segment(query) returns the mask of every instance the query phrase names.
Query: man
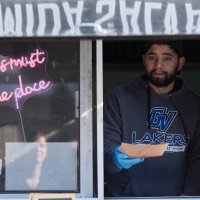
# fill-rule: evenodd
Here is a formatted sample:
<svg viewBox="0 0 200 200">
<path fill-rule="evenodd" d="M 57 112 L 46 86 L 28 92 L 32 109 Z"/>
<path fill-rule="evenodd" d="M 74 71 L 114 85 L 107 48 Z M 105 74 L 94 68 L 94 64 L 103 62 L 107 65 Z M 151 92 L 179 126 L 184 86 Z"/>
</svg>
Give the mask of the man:
<svg viewBox="0 0 200 200">
<path fill-rule="evenodd" d="M 106 176 L 107 180 L 107 187 L 111 196 L 144 197 L 159 196 L 200 195 L 200 105 L 199 96 L 188 89 L 180 78 L 177 76 L 183 68 L 185 61 L 183 54 L 181 43 L 178 41 L 151 41 L 146 43 L 142 59 L 145 69 L 145 75 L 135 79 L 131 84 L 115 89 L 104 105 L 104 146 L 105 168 L 109 176 Z M 169 145 L 163 156 L 147 158 L 128 158 L 127 154 L 120 152 L 120 146 L 122 142 L 128 143 L 141 144 L 158 144 L 167 142 Z"/>
</svg>

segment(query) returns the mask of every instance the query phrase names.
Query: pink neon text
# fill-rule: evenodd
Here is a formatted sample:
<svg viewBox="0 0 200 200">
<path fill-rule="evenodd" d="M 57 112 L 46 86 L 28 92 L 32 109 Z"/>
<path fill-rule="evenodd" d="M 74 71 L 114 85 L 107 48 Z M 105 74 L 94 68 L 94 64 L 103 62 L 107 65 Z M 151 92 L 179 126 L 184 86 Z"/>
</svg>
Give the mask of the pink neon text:
<svg viewBox="0 0 200 200">
<path fill-rule="evenodd" d="M 2 91 L 4 92 L 0 93 L 0 102 L 4 102 L 8 101 L 12 98 L 15 98 L 16 106 L 17 109 L 19 109 L 19 99 L 26 96 L 33 94 L 35 94 L 46 91 L 51 87 L 51 85 L 50 81 L 48 81 L 40 80 L 39 82 L 31 84 L 33 85 L 31 86 L 24 86 L 23 84 L 21 75 L 18 75 L 19 87 L 18 87 L 12 92 L 8 93 L 7 91 Z"/>
<path fill-rule="evenodd" d="M 38 49 L 36 49 L 35 52 L 31 53 L 29 54 L 31 55 L 21 56 L 20 58 L 14 59 L 16 58 L 11 58 L 8 60 L 4 59 L 1 61 L 0 62 L 0 72 L 6 72 L 8 69 L 9 68 L 12 70 L 14 70 L 14 67 L 20 67 L 18 68 L 27 67 L 33 68 L 35 67 L 39 64 L 40 64 L 44 63 L 46 59 L 45 54 L 45 52 Z"/>
</svg>

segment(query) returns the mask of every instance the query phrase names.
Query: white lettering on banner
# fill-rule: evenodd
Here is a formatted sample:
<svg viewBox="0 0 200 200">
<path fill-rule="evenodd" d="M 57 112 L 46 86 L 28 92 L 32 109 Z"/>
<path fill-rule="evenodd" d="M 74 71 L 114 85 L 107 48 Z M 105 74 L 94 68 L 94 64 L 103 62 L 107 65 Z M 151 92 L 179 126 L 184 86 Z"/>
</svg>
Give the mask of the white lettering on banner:
<svg viewBox="0 0 200 200">
<path fill-rule="evenodd" d="M 174 33 L 174 34 L 178 33 L 177 24 L 177 16 L 176 11 L 175 4 L 170 3 L 170 4 L 167 5 L 167 8 L 164 22 L 166 30 L 165 31 L 166 34 Z"/>
<path fill-rule="evenodd" d="M 188 33 L 193 33 L 191 32 L 200 33 L 200 10 L 194 10 L 192 9 L 192 5 L 188 3 L 185 4 L 187 16 L 187 22 L 186 29 Z M 195 15 L 198 19 L 197 20 L 197 26 L 195 27 L 194 23 L 194 19 Z"/>
<path fill-rule="evenodd" d="M 14 26 L 15 28 L 15 23 L 14 19 L 13 14 L 10 8 L 6 8 L 5 14 L 4 25 L 5 31 L 4 33 L 8 35 L 15 35 L 15 31 Z"/>
<path fill-rule="evenodd" d="M 145 4 L 145 8 L 144 15 L 146 31 L 147 34 L 152 34 L 153 30 L 152 32 L 152 15 L 151 17 L 152 10 L 157 9 L 161 10 L 160 9 L 162 8 L 162 4 L 160 3 L 154 3 L 148 2 L 146 3 Z"/>
<path fill-rule="evenodd" d="M 52 32 L 53 35 L 57 35 L 59 33 L 61 26 L 61 22 L 60 13 L 59 9 L 57 5 L 53 3 L 49 4 L 38 4 L 39 20 L 38 35 L 43 35 L 45 30 L 46 23 L 45 16 L 46 16 L 45 13 L 47 9 L 52 11 L 52 15 L 54 20 L 53 21 L 54 26 Z"/>
<path fill-rule="evenodd" d="M 33 8 L 32 4 L 26 4 L 26 8 L 27 18 L 26 17 L 27 21 L 26 32 L 27 36 L 32 36 L 33 34 L 34 20 Z"/>
<path fill-rule="evenodd" d="M 22 34 L 22 14 L 21 5 L 20 4 L 16 4 L 15 7 L 15 16 L 17 16 L 16 19 L 16 34 L 19 36 L 23 35 Z"/>
<path fill-rule="evenodd" d="M 126 5 L 125 1 L 119 1 L 120 5 L 120 12 L 122 23 L 123 29 L 123 33 L 126 34 L 130 33 L 127 18 L 128 15 L 131 15 L 131 23 L 132 33 L 137 34 L 141 33 L 140 32 L 137 20 L 138 20 L 139 13 L 141 4 L 141 2 L 137 1 L 135 1 L 134 8 L 127 8 Z"/>
<path fill-rule="evenodd" d="M 115 35 L 140 35 L 175 34 L 200 34 L 200 5 L 198 0 L 188 0 L 187 3 L 183 0 L 171 2 L 171 1 L 151 0 L 100 0 L 86 0 L 88 1 L 80 0 L 75 1 L 73 0 L 51 1 L 43 0 L 39 1 L 33 0 L 26 2 L 27 1 L 16 0 L 12 3 L 6 1 L 0 0 L 0 36 L 46 36 L 60 36 L 58 35 L 66 36 L 99 35 L 97 36 Z M 82 30 L 81 27 L 85 27 Z"/>
<path fill-rule="evenodd" d="M 70 8 L 69 3 L 67 2 L 63 2 L 62 4 L 65 12 L 66 18 L 69 24 L 70 28 L 71 29 L 75 29 L 76 33 L 79 33 L 80 31 L 78 26 L 81 24 L 81 20 L 83 9 L 83 5 L 84 5 L 83 1 L 77 1 L 77 8 Z M 73 14 L 77 15 L 76 16 L 75 24 L 73 21 L 72 13 Z"/>
<path fill-rule="evenodd" d="M 0 6 L 0 35 L 4 35 L 3 32 L 3 21 L 2 10 L 1 3 Z"/>
<path fill-rule="evenodd" d="M 97 20 L 96 21 L 95 23 L 100 25 L 104 22 L 109 21 L 109 18 L 110 20 L 113 16 L 114 17 L 115 12 L 115 8 L 116 2 L 111 0 L 110 1 L 104 0 L 103 1 L 99 1 L 97 2 L 96 13 L 102 13 L 103 7 L 104 6 L 108 6 L 108 13 L 104 15 L 104 16 Z"/>
</svg>

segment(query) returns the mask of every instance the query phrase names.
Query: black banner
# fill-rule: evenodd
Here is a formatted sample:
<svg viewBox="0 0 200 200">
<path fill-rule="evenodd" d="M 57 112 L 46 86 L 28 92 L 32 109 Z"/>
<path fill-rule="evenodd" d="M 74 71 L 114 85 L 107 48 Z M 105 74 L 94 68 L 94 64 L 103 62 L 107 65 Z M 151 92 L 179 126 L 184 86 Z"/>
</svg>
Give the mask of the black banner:
<svg viewBox="0 0 200 200">
<path fill-rule="evenodd" d="M 14 36 L 21 37 L 30 37 L 34 36 L 39 37 L 55 37 L 59 36 L 76 37 L 85 37 L 126 36 L 177 35 L 195 35 L 200 33 L 200 5 L 199 0 L 184 0 L 174 1 L 170 0 L 166 1 L 140 0 L 64 0 L 62 1 L 58 0 L 54 1 L 46 0 L 35 1 L 37 0 L 23 1 L 25 0 L 6 1 L 0 0 L 0 37 Z"/>
</svg>

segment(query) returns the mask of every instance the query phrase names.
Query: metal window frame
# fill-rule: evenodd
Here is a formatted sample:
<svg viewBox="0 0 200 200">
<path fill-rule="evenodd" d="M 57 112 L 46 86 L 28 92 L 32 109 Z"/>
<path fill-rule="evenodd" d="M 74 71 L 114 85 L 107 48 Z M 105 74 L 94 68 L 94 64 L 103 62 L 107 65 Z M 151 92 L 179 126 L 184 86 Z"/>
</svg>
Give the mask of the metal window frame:
<svg viewBox="0 0 200 200">
<path fill-rule="evenodd" d="M 83 40 L 85 41 L 80 41 L 80 191 L 82 191 L 78 194 L 76 194 L 76 198 L 86 198 L 90 197 L 91 198 L 93 194 L 93 176 L 92 178 L 93 172 L 93 165 L 92 158 L 93 156 L 92 151 L 93 153 L 92 146 L 92 110 L 92 42 L 87 40 Z"/>
<path fill-rule="evenodd" d="M 81 153 L 80 159 L 81 165 L 81 193 L 76 195 L 77 199 L 91 199 L 104 200 L 104 179 L 103 148 L 103 49 L 103 44 L 102 40 L 96 40 L 96 96 L 97 112 L 96 116 L 97 128 L 97 174 L 97 183 L 98 197 L 93 198 L 93 176 L 92 178 L 93 172 L 92 166 L 93 168 L 92 141 L 92 91 L 92 40 L 84 40 L 80 42 L 80 86 L 81 84 L 80 93 L 80 103 L 81 111 L 80 109 L 81 125 L 81 130 L 80 135 L 81 145 L 80 149 Z"/>
<path fill-rule="evenodd" d="M 93 198 L 93 135 L 93 124 L 92 105 L 92 61 L 92 40 L 80 40 L 80 103 L 79 101 L 80 109 L 80 168 L 80 193 L 75 193 L 76 199 L 101 199 L 99 198 Z M 103 160 L 98 159 L 98 178 L 98 185 L 99 197 L 103 198 L 103 178 L 102 174 L 103 166 Z M 0 194 L 0 199 L 24 200 L 28 200 L 30 194 L 26 193 L 18 193 L 16 194 Z M 103 157 L 103 151 L 102 144 L 98 146 L 98 158 Z M 99 119 L 102 118 L 102 105 L 97 112 L 101 114 L 97 114 L 97 120 L 101 120 Z M 102 60 L 100 56 L 97 65 L 100 66 L 98 69 L 102 70 Z M 97 47 L 99 53 L 101 54 L 102 50 Z M 103 125 L 101 125 L 101 132 L 103 129 Z M 98 97 L 102 95 L 98 93 Z M 101 77 L 97 76 L 98 80 Z M 96 90 L 99 91 L 99 89 Z"/>
</svg>

